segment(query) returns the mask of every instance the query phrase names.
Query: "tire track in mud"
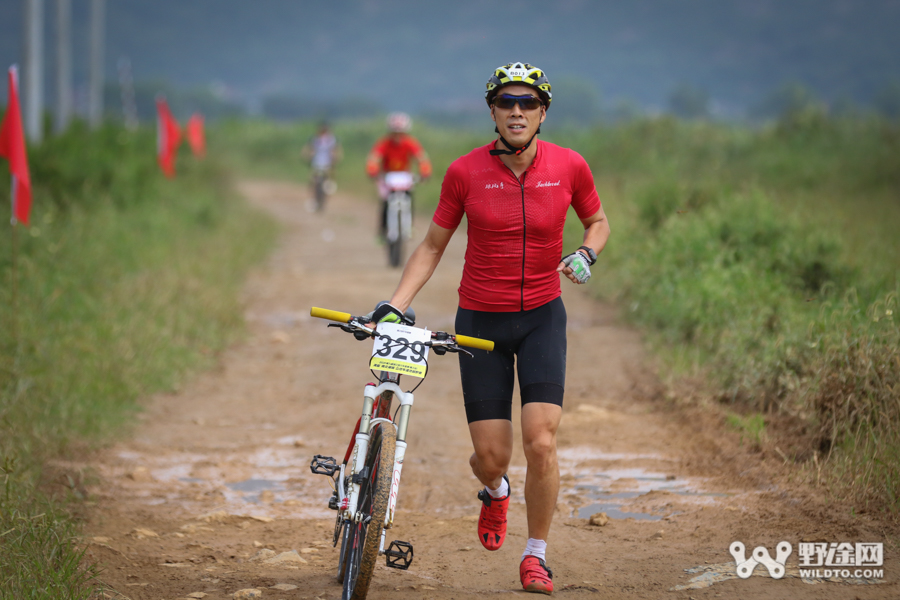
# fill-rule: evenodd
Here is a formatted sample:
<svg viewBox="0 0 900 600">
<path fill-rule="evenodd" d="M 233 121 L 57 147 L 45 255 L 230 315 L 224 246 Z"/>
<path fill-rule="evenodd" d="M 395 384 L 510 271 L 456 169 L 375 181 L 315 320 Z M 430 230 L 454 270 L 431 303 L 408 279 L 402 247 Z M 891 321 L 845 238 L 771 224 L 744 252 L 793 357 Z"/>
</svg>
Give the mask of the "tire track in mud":
<svg viewBox="0 0 900 600">
<path fill-rule="evenodd" d="M 335 581 L 337 551 L 330 544 L 335 514 L 325 507 L 330 494 L 327 479 L 308 472 L 312 454 L 342 456 L 360 408 L 371 343 L 360 343 L 308 315 L 312 305 L 360 314 L 394 291 L 400 272 L 386 267 L 386 251 L 375 242 L 376 204 L 344 195 L 333 196 L 323 214 L 306 213 L 304 186 L 260 181 L 241 184 L 248 201 L 283 222 L 284 232 L 276 251 L 247 281 L 245 297 L 249 336 L 222 354 L 217 368 L 185 384 L 177 393 L 149 398 L 131 437 L 100 452 L 87 466 L 99 475 L 85 527 L 88 558 L 101 562 L 109 597 L 140 599 L 229 598 L 243 589 L 260 589 L 264 598 L 340 598 L 340 587 Z M 736 579 L 728 548 L 732 541 L 773 549 L 780 540 L 871 541 L 872 530 L 832 523 L 809 509 L 804 500 L 747 473 L 755 470 L 732 436 L 717 432 L 717 419 L 690 419 L 645 397 L 658 386 L 646 366 L 638 334 L 618 324 L 613 309 L 593 301 L 567 281 L 562 282 L 569 318 L 568 383 L 559 441 L 562 489 L 547 553 L 558 595 L 609 598 L 883 598 L 900 596 L 894 572 L 880 585 L 801 581 L 796 571 L 796 551 L 788 562 L 787 577 L 773 581 L 760 565 L 749 580 Z M 518 562 L 526 538 L 523 505 L 524 457 L 517 446 L 510 475 L 514 496 L 507 544 L 495 554 L 483 550 L 476 540 L 477 483 L 467 467 L 471 449 L 454 357 L 436 360 L 416 396 L 395 526 L 387 538 L 413 542 L 416 559 L 409 572 L 376 567 L 369 599 L 470 598 L 519 595 Z M 415 305 L 420 326 L 452 331 L 465 243 L 464 231 L 459 231 Z M 604 526 L 590 525 L 587 518 L 602 511 L 612 519 Z M 427 219 L 417 220 L 418 236 L 427 228 Z"/>
</svg>

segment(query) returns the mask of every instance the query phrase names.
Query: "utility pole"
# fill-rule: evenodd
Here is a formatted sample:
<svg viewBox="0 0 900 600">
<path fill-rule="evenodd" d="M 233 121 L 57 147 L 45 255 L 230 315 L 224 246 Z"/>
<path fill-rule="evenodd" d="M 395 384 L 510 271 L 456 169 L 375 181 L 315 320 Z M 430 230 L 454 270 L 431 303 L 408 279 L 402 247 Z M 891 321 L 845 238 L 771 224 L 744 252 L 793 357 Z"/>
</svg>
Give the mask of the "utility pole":
<svg viewBox="0 0 900 600">
<path fill-rule="evenodd" d="M 72 72 L 71 49 L 71 0 L 56 0 L 57 17 L 56 21 L 57 45 L 56 78 L 56 86 L 57 100 L 55 125 L 54 129 L 57 134 L 64 132 L 68 127 L 71 117 L 72 110 L 71 93 Z"/>
<path fill-rule="evenodd" d="M 23 115 L 25 132 L 28 139 L 35 144 L 42 142 L 43 82 L 43 0 L 24 0 L 25 7 L 24 40 L 25 38 L 24 63 Z"/>
<path fill-rule="evenodd" d="M 124 56 L 119 59 L 118 66 L 120 89 L 124 120 L 126 128 L 130 130 L 135 130 L 138 126 L 138 120 L 133 79 L 130 60 Z"/>
<path fill-rule="evenodd" d="M 103 93 L 104 79 L 103 72 L 104 60 L 105 0 L 91 0 L 90 54 L 89 95 L 89 123 L 92 129 L 99 127 L 103 118 Z"/>
</svg>

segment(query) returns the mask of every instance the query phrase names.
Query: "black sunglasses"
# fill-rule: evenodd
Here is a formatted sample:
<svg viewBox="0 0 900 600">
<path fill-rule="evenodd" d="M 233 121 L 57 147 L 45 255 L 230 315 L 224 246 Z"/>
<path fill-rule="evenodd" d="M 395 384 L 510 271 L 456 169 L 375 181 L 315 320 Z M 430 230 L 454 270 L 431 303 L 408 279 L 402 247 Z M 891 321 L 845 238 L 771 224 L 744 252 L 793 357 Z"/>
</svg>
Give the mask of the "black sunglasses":
<svg viewBox="0 0 900 600">
<path fill-rule="evenodd" d="M 540 98 L 530 95 L 525 95 L 519 96 L 506 94 L 502 94 L 495 97 L 493 101 L 493 106 L 503 109 L 512 109 L 518 103 L 523 110 L 534 110 L 539 108 L 543 103 Z"/>
</svg>

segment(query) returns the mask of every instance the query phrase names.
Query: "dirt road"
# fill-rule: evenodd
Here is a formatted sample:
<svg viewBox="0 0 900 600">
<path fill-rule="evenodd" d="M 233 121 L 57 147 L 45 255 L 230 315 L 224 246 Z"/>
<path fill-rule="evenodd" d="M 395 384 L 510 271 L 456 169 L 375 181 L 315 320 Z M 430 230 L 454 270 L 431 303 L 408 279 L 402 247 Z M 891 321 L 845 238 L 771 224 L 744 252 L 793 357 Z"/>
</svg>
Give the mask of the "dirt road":
<svg viewBox="0 0 900 600">
<path fill-rule="evenodd" d="M 360 342 L 307 316 L 312 305 L 360 314 L 391 294 L 400 274 L 385 267 L 385 252 L 374 243 L 375 206 L 343 195 L 332 198 L 324 215 L 305 212 L 305 187 L 250 181 L 241 186 L 249 201 L 283 221 L 286 230 L 275 253 L 247 281 L 245 302 L 250 338 L 222 353 L 218 368 L 193 380 L 175 394 L 150 398 L 132 437 L 103 451 L 91 463 L 100 481 L 89 489 L 98 501 L 89 512 L 86 533 L 89 558 L 101 561 L 111 596 L 153 600 L 183 598 L 225 599 L 242 589 L 260 589 L 264 598 L 339 599 L 341 590 L 334 580 L 337 551 L 330 546 L 334 515 L 326 506 L 330 491 L 326 478 L 309 473 L 308 462 L 313 453 L 342 456 L 359 412 L 371 342 Z M 898 598 L 896 553 L 885 547 L 883 581 L 825 581 L 799 578 L 798 542 L 883 542 L 883 538 L 869 522 L 837 520 L 801 490 L 767 479 L 764 459 L 747 453 L 734 434 L 716 431 L 719 421 L 696 412 L 689 417 L 647 397 L 658 387 L 645 365 L 639 336 L 617 323 L 614 312 L 563 281 L 569 319 L 568 384 L 559 442 L 563 485 L 547 554 L 558 596 L 612 598 Z M 498 553 L 486 552 L 476 540 L 477 484 L 466 463 L 471 450 L 454 356 L 434 360 L 428 377 L 416 393 L 396 524 L 387 538 L 411 541 L 416 559 L 409 571 L 386 569 L 380 561 L 369 595 L 373 599 L 460 599 L 519 595 L 518 562 L 525 543 L 523 454 L 517 449 L 510 474 L 514 494 L 507 543 Z M 460 231 L 415 306 L 420 326 L 452 331 L 466 236 Z M 782 539 L 793 544 L 784 579 L 772 579 L 763 564 L 746 580 L 737 578 L 729 545 L 740 540 L 748 550 L 764 545 L 772 556 Z M 587 517 L 603 511 L 612 519 L 604 526 L 590 525 Z M 417 223 L 420 236 L 428 221 Z"/>
</svg>

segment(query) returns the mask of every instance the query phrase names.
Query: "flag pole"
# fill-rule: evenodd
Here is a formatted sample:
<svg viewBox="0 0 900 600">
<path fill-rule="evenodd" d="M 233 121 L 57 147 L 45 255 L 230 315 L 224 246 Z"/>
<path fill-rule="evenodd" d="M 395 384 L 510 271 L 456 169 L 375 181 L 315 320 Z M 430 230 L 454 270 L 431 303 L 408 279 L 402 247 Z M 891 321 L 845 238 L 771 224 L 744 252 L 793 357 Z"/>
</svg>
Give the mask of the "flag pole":
<svg viewBox="0 0 900 600">
<path fill-rule="evenodd" d="M 11 316 L 10 321 L 11 337 L 13 344 L 13 367 L 14 373 L 17 369 L 19 356 L 19 340 L 18 311 L 17 307 L 18 301 L 18 270 L 17 266 L 18 258 L 18 233 L 17 220 L 14 215 L 11 219 L 12 234 L 11 239 Z"/>
</svg>

